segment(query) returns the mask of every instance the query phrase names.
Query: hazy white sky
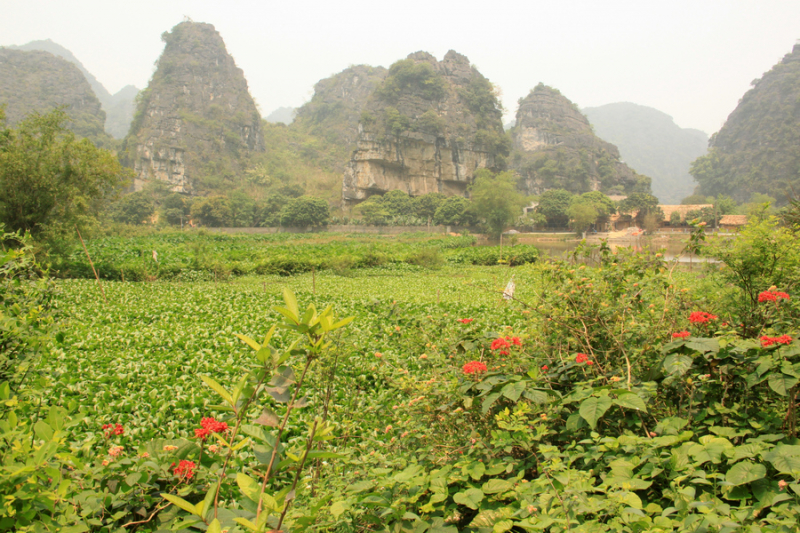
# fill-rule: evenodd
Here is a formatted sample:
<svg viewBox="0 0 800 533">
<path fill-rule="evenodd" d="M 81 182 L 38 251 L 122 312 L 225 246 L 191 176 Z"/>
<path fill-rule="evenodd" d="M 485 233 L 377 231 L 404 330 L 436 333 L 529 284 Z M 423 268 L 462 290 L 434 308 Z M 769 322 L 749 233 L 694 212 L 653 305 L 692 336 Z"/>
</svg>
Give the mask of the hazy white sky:
<svg viewBox="0 0 800 533">
<path fill-rule="evenodd" d="M 393 3 L 374 0 L 259 0 L 158 0 L 0 0 L 0 45 L 18 45 L 47 37 L 69 49 L 112 93 L 129 83 L 144 89 L 164 46 L 159 35 L 187 17 L 214 24 L 245 76 L 264 117 L 279 106 L 298 106 L 311 98 L 314 83 L 353 64 L 388 65 L 414 51 L 425 50 L 440 58 L 451 48 L 463 54 L 500 89 L 509 119 L 516 111 L 516 101 L 541 81 L 558 89 L 582 108 L 624 101 L 650 106 L 670 114 L 680 126 L 698 128 L 710 134 L 718 130 L 751 83 L 789 52 L 800 37 L 800 0 L 693 0 L 579 1 L 562 0 L 474 1 L 405 0 Z"/>
</svg>

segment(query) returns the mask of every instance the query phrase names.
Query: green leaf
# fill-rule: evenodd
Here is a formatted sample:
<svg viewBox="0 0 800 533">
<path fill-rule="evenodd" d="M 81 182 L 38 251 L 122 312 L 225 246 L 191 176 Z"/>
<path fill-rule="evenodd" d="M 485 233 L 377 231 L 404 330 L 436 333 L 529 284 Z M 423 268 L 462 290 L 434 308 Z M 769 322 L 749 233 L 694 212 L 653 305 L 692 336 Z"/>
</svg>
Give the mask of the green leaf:
<svg viewBox="0 0 800 533">
<path fill-rule="evenodd" d="M 274 412 L 273 410 L 265 406 L 262 411 L 262 414 L 258 418 L 253 421 L 254 423 L 270 427 L 277 427 L 280 425 L 278 416 Z"/>
<path fill-rule="evenodd" d="M 485 466 L 483 462 L 477 461 L 473 461 L 464 466 L 464 472 L 468 474 L 472 479 L 476 481 L 480 480 L 483 476 L 485 472 Z"/>
<path fill-rule="evenodd" d="M 664 358 L 663 367 L 668 374 L 673 374 L 677 373 L 681 375 L 685 374 L 692 366 L 692 358 L 686 355 L 680 354 L 672 354 Z"/>
<path fill-rule="evenodd" d="M 525 390 L 526 386 L 526 381 L 516 381 L 518 382 L 507 383 L 501 390 L 501 394 L 512 401 L 516 402 Z"/>
<path fill-rule="evenodd" d="M 179 497 L 175 495 L 168 494 L 162 493 L 161 496 L 165 499 L 171 503 L 184 510 L 194 515 L 198 515 L 198 514 L 194 505 Z"/>
<path fill-rule="evenodd" d="M 647 412 L 646 406 L 644 400 L 636 394 L 632 392 L 620 393 L 617 398 L 613 399 L 613 404 L 626 408 L 633 409 L 639 411 Z"/>
<path fill-rule="evenodd" d="M 579 411 L 582 418 L 587 421 L 591 428 L 595 429 L 598 421 L 612 405 L 612 401 L 610 397 L 606 396 L 598 397 L 592 396 L 583 401 L 580 406 Z"/>
<path fill-rule="evenodd" d="M 262 347 L 256 341 L 244 335 L 240 334 L 236 334 L 234 335 L 250 346 L 253 350 L 257 351 Z"/>
<path fill-rule="evenodd" d="M 473 488 L 457 493 L 452 497 L 455 503 L 468 507 L 474 510 L 478 509 L 484 497 L 484 493 L 479 489 Z"/>
<path fill-rule="evenodd" d="M 762 454 L 763 458 L 771 463 L 779 472 L 789 474 L 795 477 L 800 477 L 800 446 L 792 445 L 779 445 L 770 451 Z"/>
<path fill-rule="evenodd" d="M 221 524 L 219 520 L 215 518 L 209 525 L 207 531 L 206 529 L 206 533 L 222 533 L 222 528 Z"/>
<path fill-rule="evenodd" d="M 501 395 L 501 393 L 499 392 L 489 394 L 485 397 L 482 403 L 482 413 L 485 414 L 490 410 L 492 406 Z"/>
<path fill-rule="evenodd" d="M 766 475 L 766 468 L 761 464 L 754 463 L 750 461 L 742 461 L 735 464 L 726 474 L 726 480 L 734 486 L 746 484 L 765 477 Z"/>
<path fill-rule="evenodd" d="M 769 374 L 768 379 L 768 385 L 773 391 L 782 396 L 787 396 L 787 391 L 789 390 L 798 383 L 798 379 L 778 372 Z"/>
<path fill-rule="evenodd" d="M 212 378 L 204 375 L 200 375 L 201 380 L 223 398 L 231 407 L 235 407 L 235 403 L 231 395 L 218 383 Z"/>
<path fill-rule="evenodd" d="M 493 494 L 510 491 L 514 487 L 513 483 L 503 479 L 493 478 L 486 482 L 481 488 L 484 494 Z"/>
<path fill-rule="evenodd" d="M 249 476 L 240 472 L 236 476 L 236 481 L 243 495 L 254 502 L 258 502 L 260 492 L 261 492 L 259 483 Z"/>
<path fill-rule="evenodd" d="M 283 298 L 287 308 L 294 316 L 294 322 L 297 324 L 299 316 L 299 310 L 296 298 L 293 292 L 287 288 L 283 288 Z"/>
</svg>

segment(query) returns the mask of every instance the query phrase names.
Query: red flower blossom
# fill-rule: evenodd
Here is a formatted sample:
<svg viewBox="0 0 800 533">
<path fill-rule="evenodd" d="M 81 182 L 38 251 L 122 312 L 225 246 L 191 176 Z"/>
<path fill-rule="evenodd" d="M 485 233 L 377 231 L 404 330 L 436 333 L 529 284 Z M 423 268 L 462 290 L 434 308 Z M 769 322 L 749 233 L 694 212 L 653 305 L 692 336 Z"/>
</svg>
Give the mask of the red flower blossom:
<svg viewBox="0 0 800 533">
<path fill-rule="evenodd" d="M 474 319 L 470 318 L 465 318 L 463 319 L 458 319 L 458 322 L 460 322 L 463 324 L 467 324 L 471 323 Z"/>
<path fill-rule="evenodd" d="M 774 344 L 783 344 L 787 345 L 792 343 L 793 340 L 791 336 L 785 334 L 779 337 L 774 337 L 764 336 L 760 337 L 762 347 L 766 347 L 770 346 Z"/>
<path fill-rule="evenodd" d="M 674 338 L 688 338 L 690 335 L 691 334 L 687 331 L 683 331 L 681 332 L 673 333 L 672 336 Z"/>
<path fill-rule="evenodd" d="M 508 355 L 509 353 L 508 349 L 510 348 L 510 344 L 506 339 L 502 338 L 497 338 L 492 342 L 491 346 L 491 350 L 500 350 L 500 355 Z"/>
<path fill-rule="evenodd" d="M 220 422 L 212 417 L 206 417 L 201 419 L 201 426 L 205 429 L 212 433 L 220 433 L 224 432 L 228 430 L 228 424 L 224 422 Z"/>
<path fill-rule="evenodd" d="M 472 374 L 482 373 L 487 371 L 487 366 L 483 363 L 479 361 L 472 361 L 465 364 L 462 368 L 462 372 L 467 375 Z"/>
<path fill-rule="evenodd" d="M 195 433 L 195 437 L 204 440 L 212 433 L 209 429 L 205 428 L 198 428 L 194 430 Z"/>
<path fill-rule="evenodd" d="M 546 365 L 544 365 L 540 368 L 544 371 L 547 371 L 548 370 L 548 366 Z"/>
<path fill-rule="evenodd" d="M 707 323 L 712 320 L 716 320 L 718 317 L 709 313 L 701 311 L 691 313 L 689 318 L 690 322 L 698 324 L 703 324 Z"/>
<path fill-rule="evenodd" d="M 578 353 L 576 357 L 576 363 L 582 363 L 589 362 L 586 364 L 591 364 L 587 355 L 582 353 Z"/>
<path fill-rule="evenodd" d="M 119 423 L 113 424 L 109 424 L 111 423 L 102 425 L 102 429 L 106 438 L 110 438 L 112 434 L 119 436 L 124 435 L 124 427 Z"/>
<path fill-rule="evenodd" d="M 185 481 L 189 481 L 193 476 L 196 465 L 194 462 L 186 460 L 181 460 L 178 465 L 173 470 L 174 474 Z"/>
<path fill-rule="evenodd" d="M 784 292 L 767 290 L 759 294 L 758 299 L 759 302 L 776 301 L 780 299 L 790 299 L 790 296 Z"/>
<path fill-rule="evenodd" d="M 512 344 L 517 346 L 521 346 L 521 339 L 518 337 L 506 337 L 506 340 L 511 342 Z"/>
</svg>

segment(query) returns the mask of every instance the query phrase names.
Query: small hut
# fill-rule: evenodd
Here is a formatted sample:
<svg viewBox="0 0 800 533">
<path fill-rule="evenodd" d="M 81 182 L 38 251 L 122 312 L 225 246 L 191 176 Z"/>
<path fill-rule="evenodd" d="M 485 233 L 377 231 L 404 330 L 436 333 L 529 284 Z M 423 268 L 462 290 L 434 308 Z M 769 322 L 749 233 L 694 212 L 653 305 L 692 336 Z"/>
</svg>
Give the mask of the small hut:
<svg viewBox="0 0 800 533">
<path fill-rule="evenodd" d="M 742 227 L 746 225 L 747 221 L 746 215 L 724 215 L 719 219 L 719 224 L 720 230 L 724 231 L 733 232 L 738 232 Z"/>
</svg>

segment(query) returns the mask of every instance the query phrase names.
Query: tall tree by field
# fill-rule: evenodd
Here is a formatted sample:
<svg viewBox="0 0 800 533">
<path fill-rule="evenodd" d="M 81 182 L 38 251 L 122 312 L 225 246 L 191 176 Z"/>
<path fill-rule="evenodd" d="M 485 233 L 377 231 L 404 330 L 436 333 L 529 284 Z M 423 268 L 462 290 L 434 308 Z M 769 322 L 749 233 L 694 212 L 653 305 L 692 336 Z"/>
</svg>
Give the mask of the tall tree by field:
<svg viewBox="0 0 800 533">
<path fill-rule="evenodd" d="M 87 139 L 78 140 L 66 127 L 69 118 L 63 110 L 58 109 L 43 115 L 33 113 L 12 128 L 6 125 L 4 112 L 0 108 L 0 222 L 13 231 L 31 232 L 35 237 L 46 232 L 54 235 L 72 230 L 72 226 L 91 224 L 104 203 L 129 178 L 130 172 L 123 169 L 113 153 L 96 147 Z"/>
<path fill-rule="evenodd" d="M 313 227 L 326 226 L 330 218 L 330 213 L 328 204 L 324 199 L 307 196 L 299 196 L 301 197 L 290 199 L 281 212 L 281 224 L 288 226 L 311 226 Z"/>
<path fill-rule="evenodd" d="M 548 226 L 555 227 L 563 227 L 567 225 L 569 221 L 569 216 L 568 211 L 574 196 L 569 191 L 562 189 L 553 189 L 545 192 L 541 195 L 538 206 L 536 208 L 536 212 L 541 213 L 546 218 Z"/>
<path fill-rule="evenodd" d="M 645 193 L 632 193 L 620 203 L 619 210 L 622 213 L 628 213 L 633 214 L 637 223 L 641 226 L 643 225 L 646 217 L 650 214 L 654 214 L 659 220 L 663 220 L 664 216 L 662 211 L 658 206 L 658 199 L 653 195 Z"/>
<path fill-rule="evenodd" d="M 511 172 L 504 172 L 494 175 L 487 169 L 481 169 L 476 172 L 476 179 L 470 189 L 475 214 L 482 220 L 490 237 L 499 238 L 505 228 L 514 222 L 521 212 L 521 208 L 525 203 L 525 198 L 516 190 L 516 183 Z"/>
</svg>

